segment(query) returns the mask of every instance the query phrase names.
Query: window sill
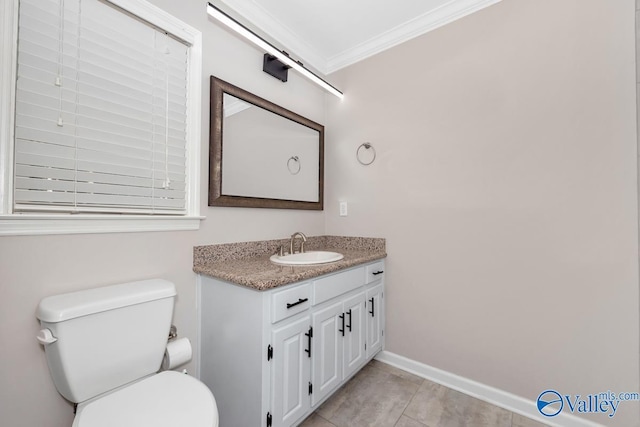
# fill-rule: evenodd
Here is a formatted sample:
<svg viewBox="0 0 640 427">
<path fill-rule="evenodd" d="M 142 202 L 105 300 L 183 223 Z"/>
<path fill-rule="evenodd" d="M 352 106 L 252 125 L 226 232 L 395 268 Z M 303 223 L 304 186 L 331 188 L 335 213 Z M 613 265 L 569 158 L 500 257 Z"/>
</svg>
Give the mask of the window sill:
<svg viewBox="0 0 640 427">
<path fill-rule="evenodd" d="M 173 217 L 162 216 L 108 215 L 45 215 L 23 214 L 13 214 L 11 215 L 0 215 L 0 236 L 26 235 L 77 234 L 104 233 L 140 232 L 165 231 L 176 231 L 195 230 L 199 229 L 201 220 L 205 218 L 201 216 Z"/>
</svg>

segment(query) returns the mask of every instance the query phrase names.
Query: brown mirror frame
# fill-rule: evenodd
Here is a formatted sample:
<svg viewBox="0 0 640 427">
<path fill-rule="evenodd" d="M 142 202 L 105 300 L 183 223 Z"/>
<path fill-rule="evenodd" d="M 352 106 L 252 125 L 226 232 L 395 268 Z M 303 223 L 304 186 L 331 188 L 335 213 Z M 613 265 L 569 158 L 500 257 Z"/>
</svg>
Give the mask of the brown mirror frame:
<svg viewBox="0 0 640 427">
<path fill-rule="evenodd" d="M 209 195 L 208 202 L 209 206 L 243 207 L 262 208 L 299 209 L 310 210 L 323 210 L 324 170 L 324 126 L 299 115 L 218 78 L 211 76 L 210 105 L 209 175 Z M 257 106 L 315 130 L 319 132 L 319 163 L 318 202 L 236 196 L 222 194 L 222 182 L 223 122 L 223 97 L 225 93 Z"/>
</svg>

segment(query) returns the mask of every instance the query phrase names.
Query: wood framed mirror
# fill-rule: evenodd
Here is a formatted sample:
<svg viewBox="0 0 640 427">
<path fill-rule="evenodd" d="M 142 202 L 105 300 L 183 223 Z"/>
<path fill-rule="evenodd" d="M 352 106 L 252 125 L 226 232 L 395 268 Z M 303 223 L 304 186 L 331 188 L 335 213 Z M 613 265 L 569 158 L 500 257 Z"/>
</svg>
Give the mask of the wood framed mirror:
<svg viewBox="0 0 640 427">
<path fill-rule="evenodd" d="M 247 207 L 318 210 L 323 210 L 324 164 L 324 126 L 224 81 L 211 75 L 209 181 L 209 206 Z"/>
</svg>

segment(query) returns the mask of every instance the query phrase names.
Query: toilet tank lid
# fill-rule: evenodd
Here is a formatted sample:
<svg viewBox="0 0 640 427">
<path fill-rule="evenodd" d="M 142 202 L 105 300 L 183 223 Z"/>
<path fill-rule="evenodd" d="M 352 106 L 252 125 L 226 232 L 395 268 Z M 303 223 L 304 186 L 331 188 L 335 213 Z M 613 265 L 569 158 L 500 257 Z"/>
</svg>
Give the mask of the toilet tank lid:
<svg viewBox="0 0 640 427">
<path fill-rule="evenodd" d="M 38 306 L 36 315 L 39 320 L 50 323 L 56 323 L 79 317 L 160 299 L 172 297 L 176 295 L 175 285 L 167 280 L 157 279 L 124 283 L 52 296 L 42 299 Z"/>
</svg>

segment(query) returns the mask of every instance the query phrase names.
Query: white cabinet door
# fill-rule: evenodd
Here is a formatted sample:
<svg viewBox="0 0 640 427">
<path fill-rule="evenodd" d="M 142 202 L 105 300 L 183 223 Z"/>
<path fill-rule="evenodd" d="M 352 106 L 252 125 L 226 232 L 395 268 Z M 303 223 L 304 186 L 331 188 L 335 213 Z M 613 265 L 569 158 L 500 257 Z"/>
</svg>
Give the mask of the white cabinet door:
<svg viewBox="0 0 640 427">
<path fill-rule="evenodd" d="M 382 296 L 383 286 L 381 282 L 380 284 L 368 289 L 366 293 L 366 311 L 365 315 L 367 319 L 366 352 L 366 358 L 375 355 L 382 347 L 382 329 L 383 323 Z"/>
<path fill-rule="evenodd" d="M 343 358 L 344 373 L 343 378 L 346 378 L 359 369 L 365 361 L 365 335 L 366 331 L 365 320 L 365 293 L 363 292 L 350 298 L 344 302 L 344 308 L 346 320 L 344 346 L 344 360 Z"/>
<path fill-rule="evenodd" d="M 344 321 L 343 302 L 339 301 L 327 307 L 312 314 L 313 339 L 312 360 L 312 382 L 313 386 L 312 401 L 312 406 L 321 400 L 337 387 L 342 382 L 342 363 L 343 341 Z"/>
<path fill-rule="evenodd" d="M 310 367 L 309 347 L 310 343 L 310 320 L 308 316 L 273 330 L 272 335 L 273 340 L 272 379 L 271 394 L 272 398 L 273 422 L 273 427 L 288 427 L 301 417 L 306 414 L 310 407 L 309 389 Z"/>
</svg>

